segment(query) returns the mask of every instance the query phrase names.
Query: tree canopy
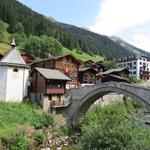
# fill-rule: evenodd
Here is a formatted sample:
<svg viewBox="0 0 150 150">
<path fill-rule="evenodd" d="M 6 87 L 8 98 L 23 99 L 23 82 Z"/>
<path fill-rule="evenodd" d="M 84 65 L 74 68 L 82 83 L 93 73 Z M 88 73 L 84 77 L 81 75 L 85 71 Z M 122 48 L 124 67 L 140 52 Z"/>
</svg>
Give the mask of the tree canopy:
<svg viewBox="0 0 150 150">
<path fill-rule="evenodd" d="M 45 58 L 50 57 L 48 56 L 52 55 L 56 56 L 62 54 L 62 51 L 63 47 L 60 42 L 52 37 L 50 37 L 43 35 L 45 36 L 36 37 L 38 36 L 29 36 L 25 44 L 25 46 L 24 51 L 36 57 Z"/>
<path fill-rule="evenodd" d="M 111 40 L 106 36 L 105 36 L 91 32 L 87 30 L 70 25 L 65 24 L 54 21 L 34 11 L 15 0 L 0 0 L 0 19 L 8 23 L 9 25 L 9 32 L 13 34 L 17 31 L 17 34 L 19 33 L 19 34 L 23 32 L 22 27 L 23 25 L 24 29 L 24 33 L 28 36 L 32 35 L 37 36 L 45 35 L 56 38 L 63 46 L 71 50 L 75 48 L 78 50 L 85 52 L 89 54 L 103 55 L 107 57 L 118 58 L 118 57 L 122 57 L 130 55 L 134 54 L 133 53 L 116 43 Z M 15 35 L 19 40 L 18 35 Z"/>
<path fill-rule="evenodd" d="M 9 25 L 1 20 L 0 21 L 0 42 L 8 42 L 9 35 L 7 31 Z"/>
</svg>

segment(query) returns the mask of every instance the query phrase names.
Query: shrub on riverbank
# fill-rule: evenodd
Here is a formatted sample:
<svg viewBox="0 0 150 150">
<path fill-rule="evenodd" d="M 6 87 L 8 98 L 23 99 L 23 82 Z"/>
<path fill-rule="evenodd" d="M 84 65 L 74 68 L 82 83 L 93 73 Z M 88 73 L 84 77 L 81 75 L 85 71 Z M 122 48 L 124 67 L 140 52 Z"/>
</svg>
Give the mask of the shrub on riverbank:
<svg viewBox="0 0 150 150">
<path fill-rule="evenodd" d="M 128 109 L 121 103 L 110 105 L 103 107 L 98 107 L 93 110 L 91 110 L 86 114 L 84 122 L 82 124 L 81 131 L 82 129 L 81 145 L 82 149 L 85 150 L 101 150 L 99 149 L 106 150 L 137 150 L 150 149 L 150 129 L 146 127 L 147 126 L 143 124 L 139 121 L 142 117 L 144 118 L 141 113 L 141 109 L 140 108 L 140 113 L 135 113 L 135 109 L 133 103 L 132 102 L 128 102 Z M 136 112 L 137 112 L 137 108 L 136 107 Z"/>
<path fill-rule="evenodd" d="M 46 127 L 53 124 L 53 120 L 52 116 L 48 114 L 41 111 L 37 106 L 25 103 L 20 103 L 12 102 L 14 103 L 8 102 L 0 102 L 0 145 L 2 145 L 6 146 L 6 148 L 18 150 L 25 150 L 27 147 L 29 143 L 28 142 L 28 136 L 32 136 L 31 134 L 37 129 L 42 129 L 40 128 Z"/>
</svg>

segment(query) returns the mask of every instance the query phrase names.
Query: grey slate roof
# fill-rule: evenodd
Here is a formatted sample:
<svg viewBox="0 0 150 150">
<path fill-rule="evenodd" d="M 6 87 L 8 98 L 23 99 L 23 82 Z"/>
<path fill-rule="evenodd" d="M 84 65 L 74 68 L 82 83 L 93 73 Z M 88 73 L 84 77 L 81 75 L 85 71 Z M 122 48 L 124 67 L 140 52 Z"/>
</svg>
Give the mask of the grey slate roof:
<svg viewBox="0 0 150 150">
<path fill-rule="evenodd" d="M 70 81 L 71 79 L 59 71 L 57 70 L 51 69 L 39 68 L 35 68 L 43 77 L 47 79 L 62 80 Z"/>
<path fill-rule="evenodd" d="M 79 64 L 81 64 L 80 60 L 76 58 L 71 54 L 64 54 L 66 55 L 56 56 L 50 56 L 50 57 L 36 62 L 32 63 L 33 64 L 31 65 L 36 64 L 50 60 L 56 60 L 63 57 L 70 56 Z"/>
<path fill-rule="evenodd" d="M 122 71 L 126 69 L 129 69 L 127 68 L 119 68 L 115 69 L 111 69 L 104 72 L 98 73 L 104 75 L 106 74 L 109 74 L 113 72 L 118 72 Z"/>
<path fill-rule="evenodd" d="M 1 62 L 9 63 L 20 64 L 24 64 L 25 65 L 26 64 L 22 58 L 19 52 L 18 53 L 18 49 L 17 51 L 15 47 L 14 49 L 13 49 L 6 54 L 0 61 Z"/>
<path fill-rule="evenodd" d="M 82 72 L 92 69 L 93 71 L 97 72 L 94 68 L 90 67 L 86 67 L 84 68 L 79 68 L 79 71 Z"/>
</svg>

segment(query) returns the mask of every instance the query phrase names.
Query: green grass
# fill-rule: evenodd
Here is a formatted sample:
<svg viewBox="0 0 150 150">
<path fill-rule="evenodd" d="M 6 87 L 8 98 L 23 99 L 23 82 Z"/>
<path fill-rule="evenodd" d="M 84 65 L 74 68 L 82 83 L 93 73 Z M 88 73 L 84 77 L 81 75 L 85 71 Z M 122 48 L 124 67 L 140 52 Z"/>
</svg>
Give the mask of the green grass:
<svg viewBox="0 0 150 150">
<path fill-rule="evenodd" d="M 3 55 L 9 50 L 10 50 L 10 46 L 8 44 L 0 43 L 0 54 L 4 54 Z"/>
<path fill-rule="evenodd" d="M 94 62 L 99 61 L 103 61 L 104 59 L 104 57 L 98 55 L 94 55 L 92 56 L 88 54 L 81 51 L 74 50 L 72 51 L 65 48 L 63 48 L 63 55 L 70 54 L 71 54 L 75 57 L 84 61 L 91 60 L 96 61 Z M 10 45 L 4 43 L 0 43 L 0 54 L 4 54 L 3 55 L 10 50 Z M 22 54 L 23 53 L 20 49 L 20 53 Z"/>
<path fill-rule="evenodd" d="M 75 57 L 84 61 L 91 60 L 96 61 L 94 62 L 99 61 L 103 61 L 104 59 L 104 57 L 96 55 L 91 56 L 91 55 L 88 54 L 81 51 L 72 50 L 74 51 L 72 51 L 65 48 L 63 50 L 63 54 L 71 54 Z"/>
<path fill-rule="evenodd" d="M 8 102 L 2 102 L 1 100 L 0 105 L 0 138 L 9 136 L 13 134 L 13 133 L 16 129 L 16 127 L 21 125 L 26 126 L 33 126 L 36 128 L 41 128 L 48 125 L 52 124 L 53 120 L 51 116 L 48 114 L 44 113 L 39 109 L 37 109 L 37 107 L 26 103 L 22 103 L 12 102 L 14 103 Z"/>
</svg>

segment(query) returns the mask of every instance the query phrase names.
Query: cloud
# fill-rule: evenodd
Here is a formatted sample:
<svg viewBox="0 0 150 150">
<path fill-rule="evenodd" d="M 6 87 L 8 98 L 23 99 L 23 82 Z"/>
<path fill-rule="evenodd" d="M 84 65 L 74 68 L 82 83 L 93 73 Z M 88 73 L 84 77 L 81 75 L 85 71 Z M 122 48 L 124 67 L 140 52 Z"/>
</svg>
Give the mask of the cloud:
<svg viewBox="0 0 150 150">
<path fill-rule="evenodd" d="M 88 27 L 89 29 L 93 31 L 101 34 L 112 35 L 118 34 L 122 32 L 124 32 L 124 30 L 135 27 L 139 25 L 142 25 L 150 21 L 150 7 L 149 9 L 150 4 L 150 0 L 102 0 L 100 3 L 99 10 L 94 22 L 89 26 Z"/>
<path fill-rule="evenodd" d="M 141 34 L 137 34 L 133 36 L 133 44 L 137 46 L 138 47 L 150 52 L 150 36 L 148 36 Z"/>
</svg>

